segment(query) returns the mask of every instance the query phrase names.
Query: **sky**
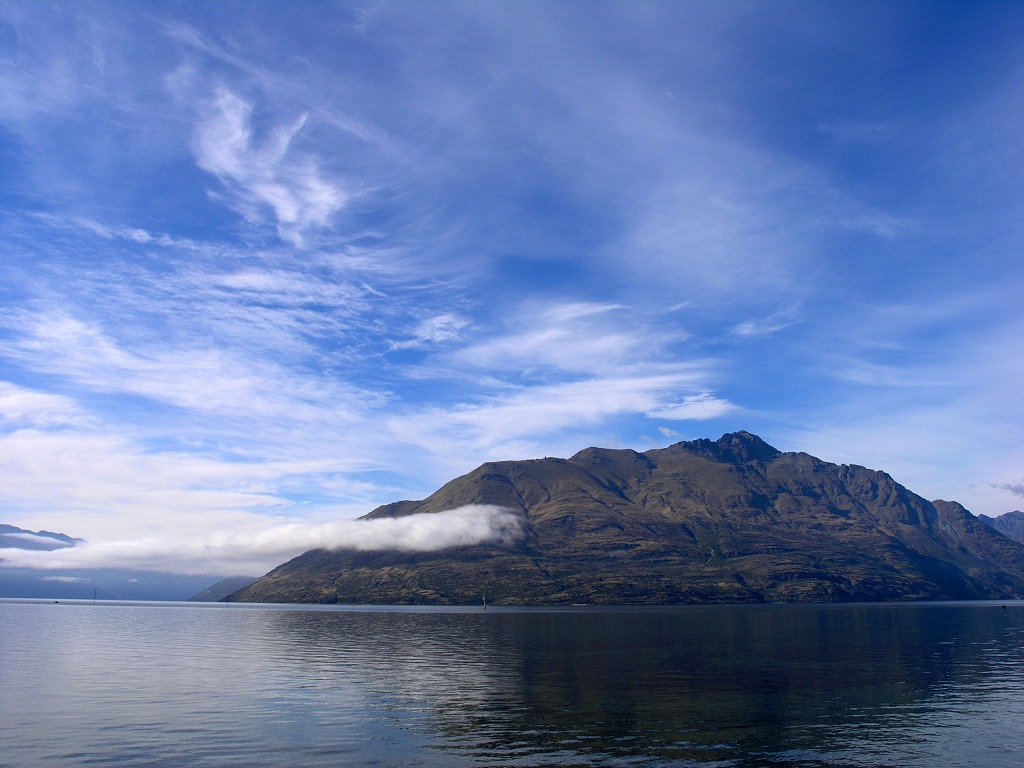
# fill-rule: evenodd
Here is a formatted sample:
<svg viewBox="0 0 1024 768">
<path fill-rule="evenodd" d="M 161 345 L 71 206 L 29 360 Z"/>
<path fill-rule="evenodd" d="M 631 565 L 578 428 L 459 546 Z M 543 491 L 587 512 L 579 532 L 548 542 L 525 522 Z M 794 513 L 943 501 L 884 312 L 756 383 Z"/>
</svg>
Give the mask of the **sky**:
<svg viewBox="0 0 1024 768">
<path fill-rule="evenodd" d="M 345 544 L 360 525 L 348 522 L 383 503 L 421 497 L 486 461 L 570 456 L 589 445 L 644 450 L 745 429 L 781 449 L 886 471 L 914 492 L 993 516 L 1024 507 L 1024 129 L 1024 6 L 1014 2 L 313 2 L 60 2 L 0 1 L 0 522 L 84 538 L 89 545 L 7 560 L 25 567 L 108 565 L 182 573 L 257 574 L 313 546 Z M 483 507 L 449 520 L 501 538 L 512 523 Z"/>
</svg>

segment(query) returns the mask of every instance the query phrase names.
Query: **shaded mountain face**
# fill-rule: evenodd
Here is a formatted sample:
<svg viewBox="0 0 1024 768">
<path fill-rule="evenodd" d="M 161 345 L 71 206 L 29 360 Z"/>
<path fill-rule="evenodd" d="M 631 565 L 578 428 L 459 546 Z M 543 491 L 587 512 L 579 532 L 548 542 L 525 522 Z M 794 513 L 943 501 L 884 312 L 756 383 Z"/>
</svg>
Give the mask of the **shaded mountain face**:
<svg viewBox="0 0 1024 768">
<path fill-rule="evenodd" d="M 506 506 L 524 516 L 523 537 L 512 545 L 480 545 L 426 553 L 310 551 L 279 567 L 231 598 L 235 600 L 294 602 L 472 604 L 482 600 L 502 604 L 753 602 L 1024 598 L 1024 547 L 981 522 L 956 502 L 929 502 L 896 483 L 889 475 L 862 467 L 830 464 L 803 453 L 782 453 L 750 433 L 739 432 L 714 440 L 696 440 L 645 452 L 589 448 L 570 458 L 488 463 L 447 484 L 425 500 L 389 503 L 365 516 L 369 519 L 438 512 L 471 504 Z"/>
<path fill-rule="evenodd" d="M 983 514 L 978 516 L 982 521 L 996 530 L 1008 537 L 1018 542 L 1024 543 L 1024 512 L 1020 511 L 1013 511 L 994 518 Z"/>
</svg>

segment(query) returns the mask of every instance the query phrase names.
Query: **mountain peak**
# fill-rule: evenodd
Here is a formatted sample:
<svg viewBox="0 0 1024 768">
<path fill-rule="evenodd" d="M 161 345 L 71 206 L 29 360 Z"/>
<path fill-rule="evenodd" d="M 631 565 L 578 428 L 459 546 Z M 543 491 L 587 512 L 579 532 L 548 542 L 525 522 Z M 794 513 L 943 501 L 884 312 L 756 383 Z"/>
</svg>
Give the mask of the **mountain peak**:
<svg viewBox="0 0 1024 768">
<path fill-rule="evenodd" d="M 684 449 L 711 459 L 719 463 L 745 463 L 753 461 L 770 462 L 780 455 L 780 451 L 767 443 L 758 436 L 744 430 L 726 434 L 716 441 L 701 439 L 680 443 Z"/>
</svg>

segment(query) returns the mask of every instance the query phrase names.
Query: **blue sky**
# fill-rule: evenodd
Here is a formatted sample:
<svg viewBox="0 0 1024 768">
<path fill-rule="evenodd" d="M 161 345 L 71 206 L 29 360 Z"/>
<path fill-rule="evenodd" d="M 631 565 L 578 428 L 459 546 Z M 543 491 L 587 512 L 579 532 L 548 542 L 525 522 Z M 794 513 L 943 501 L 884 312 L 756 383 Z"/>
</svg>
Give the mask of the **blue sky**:
<svg viewBox="0 0 1024 768">
<path fill-rule="evenodd" d="M 570 455 L 587 446 L 647 448 L 747 428 L 779 448 L 884 470 L 922 496 L 959 500 L 975 513 L 999 514 L 1024 506 L 1024 281 L 1022 197 L 1024 133 L 1024 9 L 1018 3 L 860 2 L 41 3 L 0 3 L 0 506 L 0 520 L 25 528 L 63 531 L 97 545 L 75 562 L 213 573 L 267 568 L 312 545 L 329 526 L 400 498 L 419 498 L 484 461 Z"/>
</svg>

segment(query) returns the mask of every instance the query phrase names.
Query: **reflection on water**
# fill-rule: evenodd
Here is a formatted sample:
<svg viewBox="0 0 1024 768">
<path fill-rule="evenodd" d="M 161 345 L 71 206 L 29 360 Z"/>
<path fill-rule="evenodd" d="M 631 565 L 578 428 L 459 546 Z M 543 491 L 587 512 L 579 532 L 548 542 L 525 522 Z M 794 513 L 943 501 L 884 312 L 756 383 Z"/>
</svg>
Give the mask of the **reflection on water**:
<svg viewBox="0 0 1024 768">
<path fill-rule="evenodd" d="M 1024 754 L 1024 605 L 737 606 L 567 611 L 302 609 L 239 606 L 53 605 L 0 602 L 0 742 L 0 765 L 243 765 L 247 766 L 352 765 L 896 766 L 941 764 L 1017 766 Z"/>
</svg>

